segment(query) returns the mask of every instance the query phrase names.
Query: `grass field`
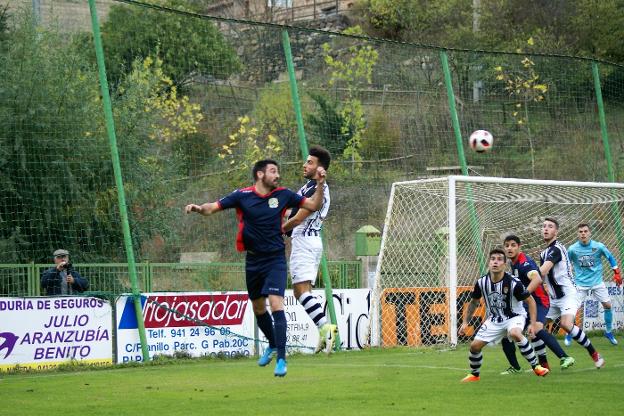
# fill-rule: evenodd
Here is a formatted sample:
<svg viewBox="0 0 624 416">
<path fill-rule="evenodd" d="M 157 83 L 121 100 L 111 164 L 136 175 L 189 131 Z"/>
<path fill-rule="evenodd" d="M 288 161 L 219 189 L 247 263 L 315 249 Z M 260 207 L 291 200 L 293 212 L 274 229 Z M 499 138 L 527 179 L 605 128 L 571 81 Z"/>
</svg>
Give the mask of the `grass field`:
<svg viewBox="0 0 624 416">
<path fill-rule="evenodd" d="M 564 372 L 553 362 L 553 374 L 541 379 L 529 372 L 513 376 L 499 376 L 506 365 L 500 346 L 485 349 L 481 382 L 464 384 L 458 382 L 467 372 L 467 346 L 463 345 L 454 351 L 416 350 L 403 348 L 336 353 L 329 357 L 301 355 L 288 357 L 289 371 L 285 378 L 273 377 L 273 364 L 261 369 L 250 359 L 228 360 L 183 360 L 167 364 L 85 371 L 3 375 L 0 381 L 0 401 L 5 415 L 125 415 L 137 412 L 143 415 L 254 415 L 328 414 L 337 415 L 422 414 L 432 415 L 443 414 L 481 415 L 486 414 L 586 414 L 590 412 L 597 415 L 622 414 L 621 396 L 624 385 L 624 346 L 611 346 L 604 338 L 594 335 L 594 343 L 606 359 L 606 367 L 597 371 L 586 351 L 576 344 L 567 350 L 578 360 L 574 367 Z"/>
</svg>

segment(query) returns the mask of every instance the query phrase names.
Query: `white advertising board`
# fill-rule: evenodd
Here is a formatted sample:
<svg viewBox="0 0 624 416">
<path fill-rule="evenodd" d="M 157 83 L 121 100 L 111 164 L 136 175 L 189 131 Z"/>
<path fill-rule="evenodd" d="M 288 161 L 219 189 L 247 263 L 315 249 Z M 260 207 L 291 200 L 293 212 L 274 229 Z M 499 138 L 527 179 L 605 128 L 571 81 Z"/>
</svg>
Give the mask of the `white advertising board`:
<svg viewBox="0 0 624 416">
<path fill-rule="evenodd" d="M 0 298 L 0 372 L 5 372 L 22 369 L 46 370 L 75 359 L 91 365 L 107 365 L 112 363 L 112 315 L 111 306 L 107 301 L 89 297 L 41 297 L 39 298 Z"/>
<path fill-rule="evenodd" d="M 146 293 L 141 296 L 142 310 L 149 353 L 151 359 L 156 355 L 172 355 L 181 351 L 195 357 L 220 354 L 228 356 L 241 355 L 252 355 L 254 351 L 254 321 L 253 312 L 246 292 L 193 292 L 179 293 Z M 142 351 L 138 331 L 134 304 L 132 296 L 121 296 L 117 301 L 117 362 L 142 361 Z"/>
<path fill-rule="evenodd" d="M 583 331 L 603 331 L 605 328 L 603 309 L 602 305 L 594 298 L 590 296 L 584 301 L 583 322 Z M 613 282 L 606 283 L 611 301 L 613 318 L 612 323 L 613 330 L 624 329 L 624 294 L 623 287 L 615 286 Z"/>
<path fill-rule="evenodd" d="M 341 343 L 341 349 L 352 350 L 361 349 L 369 344 L 368 340 L 370 303 L 370 289 L 334 289 L 333 294 L 333 300 Z M 318 341 L 318 329 L 294 296 L 292 290 L 287 290 L 285 294 L 285 310 L 287 321 L 287 343 L 289 352 L 313 353 Z M 320 300 L 328 320 L 330 321 L 329 311 L 325 297 L 324 290 L 314 290 L 313 294 Z"/>
</svg>

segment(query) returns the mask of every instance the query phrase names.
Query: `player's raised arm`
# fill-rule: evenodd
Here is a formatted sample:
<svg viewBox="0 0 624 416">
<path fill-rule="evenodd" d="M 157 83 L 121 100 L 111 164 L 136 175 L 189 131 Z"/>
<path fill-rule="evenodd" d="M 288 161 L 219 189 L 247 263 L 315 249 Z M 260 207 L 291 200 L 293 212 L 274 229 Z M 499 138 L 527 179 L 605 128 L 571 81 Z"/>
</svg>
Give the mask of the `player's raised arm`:
<svg viewBox="0 0 624 416">
<path fill-rule="evenodd" d="M 284 223 L 282 228 L 284 232 L 287 232 L 299 225 L 310 215 L 311 211 L 304 208 L 300 208 L 294 216 L 290 218 Z"/>
<path fill-rule="evenodd" d="M 300 207 L 312 212 L 318 211 L 321 207 L 323 202 L 324 194 L 324 187 L 326 176 L 326 172 L 324 168 L 319 166 L 317 169 L 317 176 L 318 176 L 316 189 L 314 195 L 310 198 L 305 200 Z"/>
<path fill-rule="evenodd" d="M 190 213 L 195 212 L 205 216 L 208 216 L 220 210 L 220 206 L 216 201 L 211 203 L 205 203 L 201 205 L 190 204 L 185 207 L 185 213 L 189 214 Z"/>
</svg>

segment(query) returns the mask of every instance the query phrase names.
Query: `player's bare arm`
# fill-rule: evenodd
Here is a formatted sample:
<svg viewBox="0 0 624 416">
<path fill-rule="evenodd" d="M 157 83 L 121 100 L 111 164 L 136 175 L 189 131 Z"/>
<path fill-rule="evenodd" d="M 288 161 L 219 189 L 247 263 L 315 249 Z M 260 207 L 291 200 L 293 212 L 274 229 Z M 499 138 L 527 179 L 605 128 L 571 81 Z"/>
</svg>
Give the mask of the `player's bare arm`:
<svg viewBox="0 0 624 416">
<path fill-rule="evenodd" d="M 537 271 L 533 270 L 531 270 L 527 275 L 527 276 L 530 280 L 530 282 L 528 286 L 527 285 L 527 290 L 529 293 L 533 293 L 543 282 L 543 280 Z"/>
<path fill-rule="evenodd" d="M 477 299 L 472 299 L 468 306 L 461 326 L 459 330 L 459 334 L 461 335 L 465 335 L 465 331 L 469 325 L 469 323 L 472 318 L 474 313 L 479 306 L 481 302 Z"/>
<path fill-rule="evenodd" d="M 528 306 L 529 318 L 530 323 L 527 331 L 530 338 L 534 338 L 536 333 L 538 329 L 535 326 L 537 319 L 537 308 L 536 303 L 532 296 L 528 296 L 524 301 Z"/>
<path fill-rule="evenodd" d="M 219 204 L 215 202 L 210 203 L 205 203 L 201 205 L 190 204 L 185 207 L 185 213 L 189 214 L 190 213 L 195 212 L 205 216 L 208 216 L 220 210 Z"/>
<path fill-rule="evenodd" d="M 554 263 L 552 261 L 548 260 L 546 261 L 545 261 L 543 265 L 540 266 L 540 273 L 542 278 L 545 278 L 553 267 L 554 267 Z"/>
<path fill-rule="evenodd" d="M 324 187 L 326 176 L 326 172 L 324 168 L 319 166 L 317 169 L 317 186 L 314 194 L 311 198 L 304 200 L 300 208 L 303 208 L 311 212 L 318 211 L 321 207 L 323 202 L 324 194 Z"/>
<path fill-rule="evenodd" d="M 286 221 L 282 227 L 284 232 L 287 232 L 291 230 L 302 223 L 312 212 L 304 208 L 300 208 L 294 216 Z"/>
</svg>

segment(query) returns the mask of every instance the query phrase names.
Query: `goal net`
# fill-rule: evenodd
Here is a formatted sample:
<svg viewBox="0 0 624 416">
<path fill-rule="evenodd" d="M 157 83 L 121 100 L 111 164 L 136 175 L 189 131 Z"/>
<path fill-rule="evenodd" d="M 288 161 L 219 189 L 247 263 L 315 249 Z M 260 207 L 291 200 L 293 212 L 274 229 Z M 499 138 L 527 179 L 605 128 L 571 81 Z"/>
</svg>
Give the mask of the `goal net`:
<svg viewBox="0 0 624 416">
<path fill-rule="evenodd" d="M 478 310 L 466 336 L 462 337 L 457 334 L 465 308 L 470 300 L 470 293 L 477 278 L 486 271 L 488 250 L 501 245 L 506 235 L 515 234 L 521 238 L 523 250 L 539 263 L 539 252 L 543 247 L 541 225 L 545 217 L 556 217 L 560 223 L 559 238 L 567 247 L 576 241 L 577 224 L 588 223 L 592 230 L 592 238 L 605 243 L 620 262 L 622 255 L 622 239 L 621 214 L 624 210 L 624 184 L 533 180 L 486 177 L 449 176 L 444 178 L 394 183 L 389 201 L 376 276 L 372 308 L 372 344 L 384 346 L 406 345 L 410 346 L 451 345 L 470 339 L 483 318 L 484 310 Z M 607 266 L 605 280 L 610 281 L 612 272 Z"/>
</svg>

